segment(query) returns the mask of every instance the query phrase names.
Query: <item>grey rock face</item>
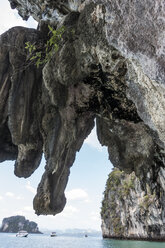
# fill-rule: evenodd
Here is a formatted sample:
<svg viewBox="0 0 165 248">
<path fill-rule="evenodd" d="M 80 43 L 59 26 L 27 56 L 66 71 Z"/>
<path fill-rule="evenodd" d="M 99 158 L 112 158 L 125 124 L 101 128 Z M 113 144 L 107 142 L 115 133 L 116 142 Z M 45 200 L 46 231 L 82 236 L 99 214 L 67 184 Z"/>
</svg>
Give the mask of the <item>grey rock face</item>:
<svg viewBox="0 0 165 248">
<path fill-rule="evenodd" d="M 79 6 L 85 1 L 83 0 L 55 0 L 57 1 L 43 0 L 39 1 L 31 0 L 26 1 L 22 0 L 9 0 L 12 9 L 17 8 L 20 15 L 24 20 L 26 20 L 32 15 L 34 19 L 35 19 L 39 22 L 42 21 L 57 22 L 61 20 L 65 15 L 73 11 L 78 11 Z"/>
<path fill-rule="evenodd" d="M 151 166 L 154 162 L 154 152 L 156 153 L 155 143 L 153 141 L 147 129 L 142 122 L 136 123 L 131 122 L 123 120 L 119 122 L 114 120 L 108 121 L 103 121 L 99 119 L 97 120 L 98 126 L 98 135 L 100 142 L 108 147 L 110 159 L 115 166 L 119 168 L 123 169 L 129 173 L 135 171 L 137 175 L 141 174 L 144 176 L 148 171 Z"/>
<path fill-rule="evenodd" d="M 0 39 L 1 52 L 0 56 L 1 64 L 0 69 L 1 83 L 0 99 L 1 103 L 0 108 L 0 145 L 1 149 L 0 160 L 11 159 L 16 159 L 15 170 L 16 175 L 27 177 L 36 169 L 39 163 L 43 151 L 47 161 L 44 174 L 38 187 L 37 194 L 34 200 L 34 207 L 37 214 L 55 214 L 62 211 L 66 201 L 64 193 L 71 167 L 74 161 L 77 152 L 81 147 L 84 140 L 93 128 L 95 117 L 97 121 L 97 133 L 101 144 L 108 146 L 109 155 L 110 159 L 115 166 L 129 172 L 135 171 L 136 175 L 141 179 L 141 187 L 144 188 L 146 182 L 153 190 L 159 191 L 159 184 L 164 185 L 164 169 L 165 120 L 164 113 L 165 99 L 164 80 L 165 76 L 164 65 L 164 0 L 154 1 L 147 0 L 142 2 L 136 1 L 99 1 L 32 1 L 15 0 L 11 2 L 12 7 L 16 7 L 22 17 L 26 20 L 30 14 L 39 22 L 41 32 L 30 29 L 18 28 L 13 29 L 2 35 Z M 42 30 L 49 22 L 59 27 L 64 25 L 66 30 L 60 42 L 58 50 L 43 68 L 38 69 L 33 65 L 27 66 L 21 71 L 22 64 L 26 64 L 25 41 L 38 42 L 44 40 Z M 21 45 L 17 48 L 18 40 Z M 160 181 L 155 177 L 159 175 Z"/>
<path fill-rule="evenodd" d="M 39 133 L 37 122 L 39 119 L 39 94 L 41 86 L 41 70 L 36 70 L 35 65 L 26 65 L 26 57 L 25 42 L 29 41 L 33 42 L 40 38 L 39 36 L 39 32 L 33 29 L 27 29 L 20 27 L 16 27 L 1 35 L 0 40 L 0 75 L 1 79 L 0 83 L 1 87 L 0 96 L 0 117 L 1 115 L 0 124 L 0 134 L 2 138 L 0 142 L 1 149 L 0 156 L 0 161 L 4 161 L 8 159 L 16 160 L 15 167 L 15 174 L 18 176 L 22 176 L 27 177 L 31 175 L 38 166 L 40 162 L 42 153 L 42 140 Z"/>
<path fill-rule="evenodd" d="M 27 220 L 26 220 L 24 216 L 19 216 L 13 216 L 6 218 L 3 219 L 2 224 L 0 230 L 0 232 L 11 233 L 16 233 L 21 230 L 25 230 L 29 233 L 42 233 L 39 230 L 38 226 L 35 222 Z"/>
<path fill-rule="evenodd" d="M 119 170 L 114 170 L 110 174 L 106 184 L 106 188 L 104 194 L 104 198 L 102 204 L 101 214 L 102 218 L 102 231 L 104 237 L 113 238 L 139 239 L 156 240 L 165 240 L 165 222 L 164 218 L 165 214 L 164 203 L 164 190 L 159 184 L 159 195 L 157 191 L 156 191 L 145 182 L 142 189 L 141 184 L 139 179 L 135 176 L 134 172 L 129 175 Z M 157 180 L 161 180 L 160 177 L 158 175 Z M 163 172 L 164 170 L 162 167 L 161 169 Z M 150 179 L 151 184 L 152 179 Z"/>
<path fill-rule="evenodd" d="M 89 9 L 92 3 L 96 5 L 88 18 L 88 24 L 90 24 L 90 30 L 102 20 L 101 26 L 99 27 L 102 41 L 104 38 L 108 44 L 119 50 L 124 57 L 127 65 L 128 77 L 126 83 L 128 87 L 127 93 L 127 97 L 135 103 L 140 118 L 155 132 L 155 136 L 159 139 L 160 144 L 164 147 L 165 132 L 164 129 L 164 116 L 163 111 L 165 103 L 164 99 L 165 57 L 165 1 L 163 0 L 156 1 L 148 0 L 141 2 L 135 0 L 122 2 L 114 0 L 110 2 L 105 0 L 81 1 L 73 1 L 69 0 L 63 1 L 59 0 L 55 2 L 43 0 L 39 1 L 10 0 L 11 6 L 17 8 L 21 16 L 26 19 L 31 14 L 38 22 L 43 21 L 59 24 L 65 17 L 69 13 L 73 11 L 78 11 L 82 12 L 84 8 Z M 90 33 L 88 39 L 93 40 L 95 36 L 91 38 Z M 102 31 L 104 31 L 105 37 L 102 35 Z M 62 8 L 68 9 L 65 12 Z M 82 36 L 84 31 L 81 30 Z"/>
<path fill-rule="evenodd" d="M 147 0 L 140 2 L 136 0 L 131 1 L 125 1 L 121 2 L 117 0 L 118 1 L 112 1 L 107 8 L 107 13 L 106 17 L 107 23 L 106 29 L 107 33 L 107 38 L 109 42 L 115 44 L 113 45 L 124 53 L 127 57 L 136 59 L 142 66 L 144 72 L 148 75 L 150 79 L 155 80 L 162 80 L 162 83 L 164 83 L 164 76 L 165 72 L 164 67 L 164 59 L 165 53 L 164 49 L 165 29 L 164 21 L 165 11 L 165 1 L 163 0 L 157 1 Z"/>
</svg>

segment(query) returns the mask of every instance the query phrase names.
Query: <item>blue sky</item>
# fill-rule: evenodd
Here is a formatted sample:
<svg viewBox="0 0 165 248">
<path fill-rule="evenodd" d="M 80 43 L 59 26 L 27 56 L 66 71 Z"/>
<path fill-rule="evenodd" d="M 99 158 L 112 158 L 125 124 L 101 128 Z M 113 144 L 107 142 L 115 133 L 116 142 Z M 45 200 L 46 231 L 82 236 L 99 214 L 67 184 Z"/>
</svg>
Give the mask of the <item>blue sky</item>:
<svg viewBox="0 0 165 248">
<path fill-rule="evenodd" d="M 44 170 L 45 162 L 44 157 L 40 166 L 30 178 L 26 179 L 15 177 L 13 172 L 14 168 L 14 162 L 8 161 L 0 164 L 0 223 L 4 217 L 20 214 L 23 215 L 30 220 L 36 221 L 41 229 L 46 228 L 54 230 L 58 229 L 77 228 L 83 228 L 87 229 L 90 228 L 100 230 L 101 221 L 100 218 L 100 207 L 104 189 L 108 174 L 111 170 L 112 166 L 108 158 L 107 148 L 101 147 L 96 137 L 95 128 L 85 141 L 84 144 L 79 153 L 77 153 L 76 160 L 71 169 L 71 172 L 68 184 L 66 190 L 67 203 L 63 212 L 55 216 L 36 216 L 32 207 L 32 202 L 39 182 Z M 14 26 L 36 27 L 37 23 L 31 18 L 29 22 L 24 22 L 17 14 L 17 10 L 11 10 L 8 0 L 0 0 L 0 34 Z"/>
</svg>

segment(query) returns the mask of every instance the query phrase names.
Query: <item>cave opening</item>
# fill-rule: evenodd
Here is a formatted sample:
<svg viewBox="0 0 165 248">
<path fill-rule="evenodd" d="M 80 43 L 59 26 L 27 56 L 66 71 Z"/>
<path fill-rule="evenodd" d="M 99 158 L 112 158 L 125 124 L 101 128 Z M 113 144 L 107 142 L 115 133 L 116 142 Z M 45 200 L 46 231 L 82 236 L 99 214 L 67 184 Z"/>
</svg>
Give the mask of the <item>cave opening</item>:
<svg viewBox="0 0 165 248">
<path fill-rule="evenodd" d="M 36 222 L 41 230 L 50 229 L 75 229 L 73 228 L 82 229 L 90 229 L 100 231 L 101 229 L 101 224 L 100 209 L 106 182 L 108 175 L 112 169 L 112 165 L 108 159 L 108 155 L 107 148 L 100 145 L 97 139 L 96 130 L 95 126 L 91 133 L 84 142 L 84 143 L 81 149 L 76 155 L 76 159 L 71 169 L 71 171 L 68 184 L 65 191 L 67 202 L 63 211 L 55 216 L 48 215 L 46 216 L 36 216 L 33 209 L 33 199 L 39 182 L 44 171 L 45 161 L 44 156 L 39 167 L 30 178 L 25 179 L 16 177 L 13 172 L 13 166 L 14 162 L 8 161 L 1 163 L 0 170 L 0 200 L 1 204 L 0 221 L 1 222 L 3 218 L 16 215 L 22 215 L 28 219 Z"/>
<path fill-rule="evenodd" d="M 100 215 L 101 207 L 101 203 L 103 198 L 103 194 L 108 176 L 111 171 L 113 166 L 108 159 L 108 155 L 107 148 L 100 145 L 99 141 L 97 139 L 96 130 L 95 126 L 91 133 L 86 139 L 79 153 L 77 153 L 75 162 L 71 168 L 71 171 L 69 179 L 68 184 L 65 191 L 67 200 L 66 208 L 72 204 L 76 203 L 78 212 L 77 213 L 77 220 L 75 215 L 72 220 L 78 227 L 78 223 L 76 223 L 80 217 L 82 227 L 87 227 L 93 229 L 101 230 L 101 219 Z"/>
</svg>

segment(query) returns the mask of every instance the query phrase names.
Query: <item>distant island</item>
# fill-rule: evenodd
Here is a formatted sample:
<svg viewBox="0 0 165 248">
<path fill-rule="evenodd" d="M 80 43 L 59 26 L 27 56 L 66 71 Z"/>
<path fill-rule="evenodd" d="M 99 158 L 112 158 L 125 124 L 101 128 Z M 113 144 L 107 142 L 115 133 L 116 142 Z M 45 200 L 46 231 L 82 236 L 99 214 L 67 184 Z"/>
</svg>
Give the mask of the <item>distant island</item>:
<svg viewBox="0 0 165 248">
<path fill-rule="evenodd" d="M 26 220 L 24 216 L 16 215 L 18 216 L 13 216 L 6 218 L 3 219 L 2 224 L 0 228 L 0 232 L 11 233 L 16 233 L 21 230 L 25 230 L 29 233 L 33 233 L 42 234 L 39 230 L 37 223 L 36 223 L 32 221 Z"/>
</svg>

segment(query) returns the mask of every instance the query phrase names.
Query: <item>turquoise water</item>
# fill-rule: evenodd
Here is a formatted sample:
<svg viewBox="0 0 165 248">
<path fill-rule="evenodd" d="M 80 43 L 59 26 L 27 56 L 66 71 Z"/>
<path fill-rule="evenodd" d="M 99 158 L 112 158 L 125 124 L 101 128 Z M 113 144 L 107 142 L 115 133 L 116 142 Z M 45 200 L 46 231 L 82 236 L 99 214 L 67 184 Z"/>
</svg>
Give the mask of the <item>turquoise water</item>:
<svg viewBox="0 0 165 248">
<path fill-rule="evenodd" d="M 138 241 L 128 241 L 110 240 L 106 239 L 104 240 L 100 237 L 92 237 L 88 236 L 88 238 L 83 237 L 85 236 L 73 237 L 63 236 L 59 236 L 52 238 L 48 235 L 29 235 L 28 238 L 18 238 L 13 234 L 0 234 L 0 248 L 165 248 L 165 243 L 154 242 Z"/>
</svg>

